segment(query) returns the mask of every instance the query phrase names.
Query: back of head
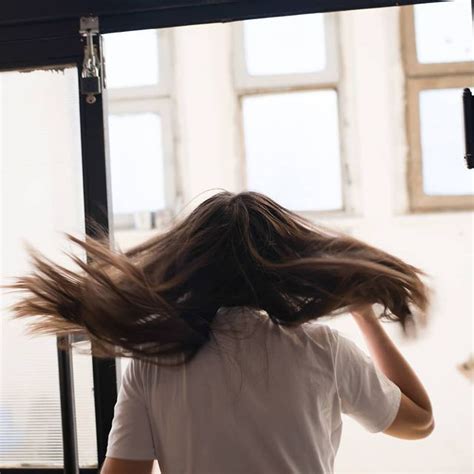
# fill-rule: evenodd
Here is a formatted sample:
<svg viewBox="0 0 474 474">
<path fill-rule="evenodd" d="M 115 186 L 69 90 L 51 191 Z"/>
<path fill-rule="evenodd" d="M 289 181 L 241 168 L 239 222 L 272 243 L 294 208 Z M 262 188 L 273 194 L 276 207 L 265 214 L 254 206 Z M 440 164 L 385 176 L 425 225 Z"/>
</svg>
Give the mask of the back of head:
<svg viewBox="0 0 474 474">
<path fill-rule="evenodd" d="M 157 241 L 156 253 L 146 252 L 148 261 L 144 266 L 155 280 L 165 281 L 174 275 L 177 284 L 167 296 L 174 300 L 178 297 L 180 309 L 196 313 L 207 307 L 213 313 L 221 306 L 251 306 L 266 310 L 274 316 L 286 313 L 286 303 L 281 300 L 281 293 L 290 290 L 285 284 L 291 279 L 289 273 L 277 270 L 278 265 L 299 260 L 308 250 L 308 245 L 314 245 L 314 234 L 299 216 L 293 214 L 262 194 L 251 192 L 235 194 L 223 192 L 213 196 L 202 203 L 182 222 Z M 155 260 L 158 252 L 161 256 L 159 266 Z M 130 255 L 137 256 L 133 250 Z"/>
<path fill-rule="evenodd" d="M 212 322 L 220 306 L 246 306 L 264 310 L 276 324 L 297 325 L 309 320 L 342 312 L 347 306 L 380 303 L 384 308 L 383 317 L 400 321 L 404 328 L 414 306 L 424 314 L 428 304 L 427 289 L 420 279 L 420 270 L 383 251 L 344 234 L 318 226 L 281 206 L 265 195 L 254 192 L 231 193 L 221 192 L 207 199 L 182 220 L 168 230 L 125 252 L 109 250 L 105 232 L 98 232 L 98 237 L 82 241 L 68 234 L 68 238 L 84 248 L 93 259 L 88 265 L 75 258 L 83 271 L 73 274 L 41 258 L 37 252 L 33 252 L 38 273 L 34 276 L 20 278 L 12 288 L 30 292 L 30 296 L 16 302 L 12 309 L 16 317 L 41 316 L 32 326 L 33 331 L 54 334 L 85 332 L 92 339 L 95 355 L 122 355 L 142 358 L 157 357 L 163 362 L 169 355 L 184 354 L 186 359 L 192 357 L 210 337 Z"/>
</svg>

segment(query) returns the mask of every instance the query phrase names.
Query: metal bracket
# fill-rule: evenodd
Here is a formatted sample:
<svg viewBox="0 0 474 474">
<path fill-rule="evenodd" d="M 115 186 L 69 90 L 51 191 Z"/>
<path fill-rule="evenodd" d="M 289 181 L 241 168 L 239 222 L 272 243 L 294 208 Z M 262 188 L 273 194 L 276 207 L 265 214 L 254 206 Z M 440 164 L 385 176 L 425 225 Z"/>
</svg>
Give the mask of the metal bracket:
<svg viewBox="0 0 474 474">
<path fill-rule="evenodd" d="M 105 86 L 103 71 L 104 69 L 102 59 L 99 55 L 99 50 L 97 46 L 94 42 L 94 37 L 100 42 L 99 27 L 99 20 L 97 16 L 80 17 L 80 35 L 85 39 L 86 43 L 84 47 L 84 57 L 81 75 L 81 85 L 80 83 L 81 94 L 86 95 L 86 99 L 87 103 L 92 104 L 96 102 L 96 96 L 100 94 Z"/>
</svg>

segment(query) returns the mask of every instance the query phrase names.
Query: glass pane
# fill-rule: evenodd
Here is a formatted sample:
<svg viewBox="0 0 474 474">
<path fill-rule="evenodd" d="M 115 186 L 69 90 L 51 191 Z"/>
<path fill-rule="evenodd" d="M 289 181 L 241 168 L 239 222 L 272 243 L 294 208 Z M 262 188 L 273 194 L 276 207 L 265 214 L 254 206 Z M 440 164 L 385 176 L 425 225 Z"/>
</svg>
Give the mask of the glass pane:
<svg viewBox="0 0 474 474">
<path fill-rule="evenodd" d="M 108 88 L 114 88 L 150 85 L 157 84 L 159 80 L 159 35 L 157 30 L 147 30 L 113 33 L 103 35 L 104 41 L 104 50 L 106 69 L 106 80 Z"/>
<path fill-rule="evenodd" d="M 473 52 L 472 21 L 470 0 L 455 0 L 457 1 L 415 5 L 415 22 L 417 53 L 419 63 L 438 63 L 470 61 L 474 60 Z"/>
<path fill-rule="evenodd" d="M 138 113 L 130 114 L 110 115 L 109 120 L 109 135 L 111 170 L 113 213 L 118 214 L 160 210 L 165 208 L 165 192 L 163 150 L 161 120 L 159 115 L 154 113 Z"/>
<path fill-rule="evenodd" d="M 341 170 L 339 148 L 337 93 L 332 90 L 252 96 L 243 100 L 243 113 L 248 189 L 267 194 L 281 204 L 293 210 L 330 210 L 342 208 Z"/>
<path fill-rule="evenodd" d="M 429 195 L 462 195 L 474 193 L 474 174 L 467 169 L 463 159 L 465 152 L 462 101 L 462 89 L 433 89 L 421 91 L 420 98 L 421 143 L 422 149 L 423 177 L 424 192 Z"/>
<path fill-rule="evenodd" d="M 324 19 L 323 14 L 313 14 L 276 18 L 269 18 L 244 21 L 244 46 L 248 73 L 252 75 L 261 75 L 305 73 L 323 70 L 326 65 Z"/>
<path fill-rule="evenodd" d="M 7 72 L 0 74 L 0 160 L 2 168 L 1 179 L 1 284 L 11 283 L 11 278 L 31 271 L 30 263 L 23 243 L 28 242 L 51 259 L 64 266 L 72 263 L 63 251 L 73 251 L 75 248 L 64 248 L 65 239 L 61 232 L 84 235 L 84 215 L 77 71 L 75 67 L 68 67 L 61 71 Z M 0 467 L 39 466 L 62 467 L 63 460 L 56 341 L 54 337 L 26 337 L 24 323 L 9 320 L 6 309 L 19 295 L 2 291 L 0 386 Z M 95 444 L 95 430 L 88 432 L 89 442 Z M 94 411 L 90 410 L 81 416 L 94 420 Z M 82 372 L 78 369 L 76 376 L 80 380 Z"/>
<path fill-rule="evenodd" d="M 95 410 L 93 386 L 93 381 L 92 360 L 90 356 L 73 352 L 73 361 L 74 383 L 76 417 L 77 437 L 80 467 L 91 468 L 97 466 L 97 451 L 95 417 Z M 80 343 L 90 348 L 90 342 L 85 341 Z"/>
</svg>

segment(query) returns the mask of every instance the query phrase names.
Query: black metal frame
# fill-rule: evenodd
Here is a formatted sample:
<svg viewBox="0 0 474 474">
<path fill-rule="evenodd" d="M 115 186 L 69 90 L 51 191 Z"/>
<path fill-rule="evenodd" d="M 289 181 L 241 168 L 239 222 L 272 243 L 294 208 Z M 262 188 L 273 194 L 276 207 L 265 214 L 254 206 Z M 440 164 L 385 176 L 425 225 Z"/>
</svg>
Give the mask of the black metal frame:
<svg viewBox="0 0 474 474">
<path fill-rule="evenodd" d="M 464 123 L 465 145 L 465 162 L 468 169 L 474 169 L 474 98 L 470 89 L 466 87 L 463 91 L 463 101 Z"/>
<path fill-rule="evenodd" d="M 96 0 L 70 0 L 66 3 L 55 0 L 44 0 L 40 3 L 33 0 L 25 0 L 21 2 L 9 2 L 2 6 L 0 25 L 17 25 L 21 22 L 56 21 L 66 19 L 72 19 L 92 14 L 99 16 L 104 23 L 106 33 L 112 25 L 115 32 L 124 28 L 118 25 L 125 24 L 125 29 L 140 29 L 143 22 L 153 29 L 159 15 L 172 19 L 175 25 L 182 25 L 200 22 L 232 21 L 247 18 L 297 14 L 305 13 L 361 9 L 378 7 L 397 6 L 419 3 L 432 3 L 437 0 L 424 0 L 418 1 L 406 0 L 286 0 L 203 0 L 116 0 L 112 2 Z"/>
<path fill-rule="evenodd" d="M 71 352 L 60 348 L 61 342 L 68 342 L 69 336 L 57 337 L 58 374 L 59 378 L 61 414 L 63 449 L 63 458 L 64 470 L 69 473 L 78 473 L 79 466 L 78 465 L 77 434 L 75 411 L 74 384 L 73 365 Z"/>
<path fill-rule="evenodd" d="M 106 103 L 103 93 L 96 96 L 96 101 L 92 104 L 86 102 L 86 96 L 80 94 L 81 141 L 83 162 L 83 177 L 85 213 L 86 219 L 91 218 L 109 232 L 112 220 L 112 215 L 110 206 L 111 198 L 110 178 L 108 158 L 107 122 Z M 93 374 L 98 460 L 98 467 L 104 461 L 106 452 L 108 437 L 112 422 L 117 394 L 117 388 L 116 365 L 114 360 L 93 358 Z M 102 43 L 99 36 L 96 46 L 102 62 Z M 95 236 L 95 228 L 86 227 L 86 235 Z M 78 64 L 78 81 L 80 81 L 81 68 Z M 109 235 L 109 240 L 112 245 L 113 235 Z"/>
<path fill-rule="evenodd" d="M 79 33 L 79 20 L 81 16 L 99 16 L 101 34 L 105 33 L 216 22 L 225 22 L 253 18 L 404 5 L 419 3 L 433 3 L 443 0 L 215 0 L 116 0 L 112 3 L 93 0 L 70 0 L 66 2 L 27 0 L 22 2 L 5 2 L 0 8 L 0 70 L 31 69 L 54 66 L 74 65 L 78 67 L 79 81 L 83 54 L 83 45 Z M 104 109 L 106 102 L 101 94 L 96 97 L 96 102 L 92 104 L 86 102 L 84 95 L 80 95 L 80 114 L 85 216 L 93 219 L 108 231 L 111 223 L 110 198 L 106 130 L 107 113 Z M 113 411 L 117 396 L 116 366 L 114 360 L 93 358 L 94 395 L 96 415 L 96 426 L 99 467 L 105 458 L 107 439 L 113 417 Z M 74 419 L 74 399 L 72 366 L 70 353 L 58 349 L 65 472 L 73 474 L 98 472 L 94 469 L 78 469 Z M 58 473 L 63 469 L 19 468 L 0 468 L 2 473 Z M 86 234 L 93 236 L 94 230 L 86 227 Z M 101 54 L 100 39 L 96 44 Z"/>
</svg>

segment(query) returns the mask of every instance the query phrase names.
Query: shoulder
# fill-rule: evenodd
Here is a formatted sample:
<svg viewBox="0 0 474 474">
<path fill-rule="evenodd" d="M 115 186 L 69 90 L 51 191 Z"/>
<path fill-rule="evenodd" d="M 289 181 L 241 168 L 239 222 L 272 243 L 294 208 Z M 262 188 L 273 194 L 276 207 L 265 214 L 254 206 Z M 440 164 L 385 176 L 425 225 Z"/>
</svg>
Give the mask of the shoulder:
<svg viewBox="0 0 474 474">
<path fill-rule="evenodd" d="M 304 335 L 303 337 L 316 349 L 320 352 L 330 354 L 332 359 L 334 359 L 337 350 L 338 342 L 338 331 L 332 328 L 326 324 L 315 321 L 309 321 L 301 325 L 301 331 Z"/>
<path fill-rule="evenodd" d="M 123 372 L 122 381 L 141 385 L 144 387 L 153 382 L 157 380 L 159 366 L 155 363 L 138 359 L 133 358 L 126 362 L 126 367 Z"/>
<path fill-rule="evenodd" d="M 306 323 L 304 329 L 304 330 L 308 337 L 316 343 L 325 344 L 331 353 L 335 361 L 338 358 L 344 357 L 348 359 L 360 357 L 368 357 L 368 355 L 351 339 L 347 336 L 345 332 L 334 328 L 327 325 L 315 322 L 317 323 Z"/>
<path fill-rule="evenodd" d="M 301 325 L 302 330 L 308 338 L 315 342 L 320 343 L 325 343 L 329 345 L 333 345 L 337 342 L 338 332 L 337 330 L 332 328 L 326 324 L 315 321 L 309 321 Z"/>
</svg>

